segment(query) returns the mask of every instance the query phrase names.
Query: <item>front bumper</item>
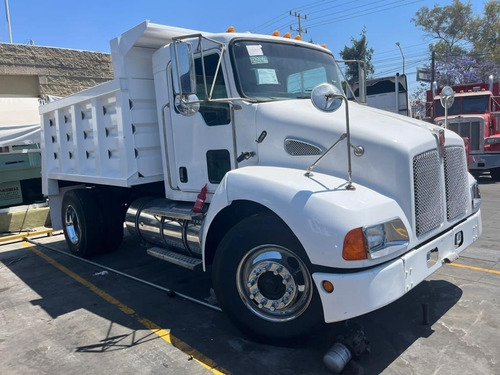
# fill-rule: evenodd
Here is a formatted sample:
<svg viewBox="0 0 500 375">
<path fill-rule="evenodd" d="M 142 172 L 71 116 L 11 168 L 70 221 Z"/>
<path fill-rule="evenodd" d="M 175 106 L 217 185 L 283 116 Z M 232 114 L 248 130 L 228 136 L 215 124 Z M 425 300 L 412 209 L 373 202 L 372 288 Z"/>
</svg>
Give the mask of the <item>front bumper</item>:
<svg viewBox="0 0 500 375">
<path fill-rule="evenodd" d="M 491 153 L 477 154 L 469 154 L 469 170 L 483 170 L 485 171 L 494 168 L 500 167 L 500 153 L 495 153 Z"/>
<path fill-rule="evenodd" d="M 439 269 L 446 259 L 453 260 L 472 243 L 477 240 L 482 230 L 480 210 L 467 219 L 431 241 L 406 253 L 401 257 L 365 271 L 344 274 L 316 273 L 312 275 L 321 299 L 323 307 L 325 322 L 329 323 L 344 320 L 364 314 L 384 306 L 403 296 L 427 277 Z M 334 292 L 328 293 L 321 287 L 324 280 L 331 282 L 334 287 Z M 462 242 L 459 246 L 455 246 L 456 238 L 462 232 Z"/>
</svg>

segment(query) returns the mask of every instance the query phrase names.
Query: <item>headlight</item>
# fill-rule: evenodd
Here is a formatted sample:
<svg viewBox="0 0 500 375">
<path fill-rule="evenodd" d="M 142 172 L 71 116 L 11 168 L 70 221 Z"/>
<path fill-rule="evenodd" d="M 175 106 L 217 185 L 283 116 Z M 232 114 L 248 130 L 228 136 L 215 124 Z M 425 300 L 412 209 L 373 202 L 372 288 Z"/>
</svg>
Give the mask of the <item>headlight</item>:
<svg viewBox="0 0 500 375">
<path fill-rule="evenodd" d="M 371 227 L 364 228 L 364 233 L 366 237 L 367 241 L 368 248 L 371 249 L 375 249 L 383 245 L 385 241 L 385 233 L 384 224 L 380 224 L 380 225 L 371 226 Z"/>
<path fill-rule="evenodd" d="M 374 259 L 402 250 L 408 247 L 409 239 L 408 233 L 402 221 L 398 218 L 379 224 L 351 230 L 344 239 L 343 256 L 344 260 L 351 260 Z"/>
</svg>

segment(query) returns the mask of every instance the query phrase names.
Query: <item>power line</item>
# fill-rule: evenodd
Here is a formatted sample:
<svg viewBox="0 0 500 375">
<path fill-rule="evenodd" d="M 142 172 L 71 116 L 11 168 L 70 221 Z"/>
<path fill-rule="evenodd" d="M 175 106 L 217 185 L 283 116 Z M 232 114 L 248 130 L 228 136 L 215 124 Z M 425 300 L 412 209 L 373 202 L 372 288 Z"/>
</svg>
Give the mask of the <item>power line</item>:
<svg viewBox="0 0 500 375">
<path fill-rule="evenodd" d="M 367 15 L 378 13 L 383 11 L 390 10 L 398 8 L 422 1 L 420 0 L 415 0 L 413 1 L 398 5 L 390 6 L 389 5 L 400 3 L 400 1 L 395 1 L 389 4 L 385 4 L 380 6 L 374 7 L 368 9 L 364 12 L 359 13 L 358 11 L 352 13 L 355 15 L 347 15 L 344 17 L 331 18 L 331 19 L 308 25 L 308 28 L 311 28 L 325 25 L 350 19 L 356 18 Z M 373 9 L 374 11 L 369 11 Z M 374 9 L 378 9 L 379 10 L 374 10 Z M 378 8 L 383 8 L 379 9 Z"/>
<path fill-rule="evenodd" d="M 313 12 L 309 12 L 309 14 L 312 14 L 321 12 L 325 11 L 329 9 L 336 8 L 337 10 L 333 13 L 324 14 L 320 16 L 315 17 L 315 19 L 318 19 L 340 14 L 340 13 L 344 13 L 348 12 L 350 16 L 350 14 L 357 13 L 361 7 L 362 8 L 367 7 L 375 3 L 383 2 L 386 1 L 390 1 L 388 0 L 379 0 L 357 6 L 355 11 L 354 13 L 352 8 L 350 8 L 342 10 L 338 10 L 339 7 L 330 7 Z M 359 2 L 357 0 L 353 0 L 348 2 L 344 2 L 341 6 L 347 6 L 353 3 Z"/>
<path fill-rule="evenodd" d="M 252 32 L 255 32 L 259 30 L 263 29 L 273 23 L 279 21 L 288 17 L 289 13 L 290 12 L 286 12 L 270 20 L 265 22 L 260 25 L 255 27 L 256 28 L 251 29 Z"/>
</svg>

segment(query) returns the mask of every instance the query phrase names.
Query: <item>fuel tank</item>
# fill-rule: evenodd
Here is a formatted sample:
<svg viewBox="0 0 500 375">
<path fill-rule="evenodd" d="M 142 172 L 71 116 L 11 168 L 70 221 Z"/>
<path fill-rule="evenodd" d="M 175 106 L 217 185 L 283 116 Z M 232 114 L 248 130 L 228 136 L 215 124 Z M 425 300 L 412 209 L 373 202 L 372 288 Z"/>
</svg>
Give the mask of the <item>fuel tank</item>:
<svg viewBox="0 0 500 375">
<path fill-rule="evenodd" d="M 135 200 L 130 206 L 127 211 L 125 220 L 127 228 L 130 234 L 150 244 L 176 251 L 183 254 L 194 257 L 201 258 L 200 231 L 203 215 L 204 214 L 192 212 L 193 203 L 187 202 L 176 202 L 162 198 L 157 198 L 146 197 Z"/>
</svg>

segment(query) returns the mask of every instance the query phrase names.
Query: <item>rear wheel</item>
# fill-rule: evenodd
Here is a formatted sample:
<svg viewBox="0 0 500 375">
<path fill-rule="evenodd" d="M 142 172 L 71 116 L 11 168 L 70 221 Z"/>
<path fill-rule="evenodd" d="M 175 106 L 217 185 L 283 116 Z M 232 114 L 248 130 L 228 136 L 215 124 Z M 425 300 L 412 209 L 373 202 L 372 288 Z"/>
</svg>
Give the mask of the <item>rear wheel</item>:
<svg viewBox="0 0 500 375">
<path fill-rule="evenodd" d="M 320 301 L 309 270 L 310 264 L 300 243 L 287 226 L 273 215 L 248 217 L 231 229 L 221 242 L 214 260 L 213 275 L 213 284 L 219 302 L 232 321 L 246 333 L 256 338 L 284 345 L 296 345 L 295 339 L 310 334 L 324 322 Z"/>
<path fill-rule="evenodd" d="M 101 250 L 103 252 L 111 252 L 117 250 L 123 239 L 123 232 L 124 214 L 119 194 L 114 194 L 112 190 L 98 189 L 96 192 L 102 211 L 103 225 L 103 242 Z"/>
<path fill-rule="evenodd" d="M 67 244 L 71 252 L 76 255 L 82 257 L 87 257 L 100 251 L 103 242 L 103 222 L 101 212 L 96 198 L 92 190 L 88 189 L 75 189 L 66 192 L 63 198 L 62 207 L 62 212 L 63 229 Z"/>
</svg>

